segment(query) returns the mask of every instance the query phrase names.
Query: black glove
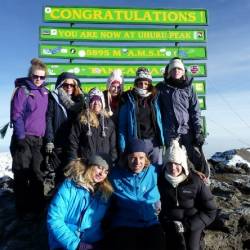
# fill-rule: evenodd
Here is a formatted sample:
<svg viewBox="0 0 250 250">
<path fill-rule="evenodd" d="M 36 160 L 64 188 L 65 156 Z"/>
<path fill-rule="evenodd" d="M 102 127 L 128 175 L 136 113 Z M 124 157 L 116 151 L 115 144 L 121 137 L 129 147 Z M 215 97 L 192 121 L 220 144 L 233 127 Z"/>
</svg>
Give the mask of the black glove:
<svg viewBox="0 0 250 250">
<path fill-rule="evenodd" d="M 205 141 L 205 137 L 203 133 L 201 132 L 200 132 L 196 134 L 194 140 L 194 144 L 197 146 L 202 146 L 203 145 Z"/>
</svg>

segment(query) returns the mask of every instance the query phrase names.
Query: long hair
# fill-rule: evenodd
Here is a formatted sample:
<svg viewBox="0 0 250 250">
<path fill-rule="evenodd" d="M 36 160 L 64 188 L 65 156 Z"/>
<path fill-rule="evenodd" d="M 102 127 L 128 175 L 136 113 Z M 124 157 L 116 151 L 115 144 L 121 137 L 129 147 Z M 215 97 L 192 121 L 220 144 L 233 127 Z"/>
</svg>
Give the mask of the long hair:
<svg viewBox="0 0 250 250">
<path fill-rule="evenodd" d="M 99 127 L 100 123 L 98 116 L 99 115 L 97 115 L 92 111 L 88 108 L 84 110 L 83 110 L 81 114 L 80 115 L 80 122 L 84 124 L 84 125 L 91 124 L 89 125 L 96 128 Z M 108 111 L 102 110 L 100 114 L 107 118 L 109 117 L 109 116 L 107 112 Z"/>
<path fill-rule="evenodd" d="M 77 81 L 74 79 L 72 79 L 74 83 L 75 87 L 74 85 L 74 88 L 72 96 L 75 97 L 76 97 L 82 94 L 82 91 L 79 86 Z M 70 78 L 67 78 L 63 80 L 60 85 L 63 85 L 66 80 Z"/>
<path fill-rule="evenodd" d="M 95 192 L 99 191 L 101 193 L 101 197 L 105 200 L 108 200 L 111 195 L 113 191 L 113 189 L 110 183 L 107 178 L 107 177 L 101 182 L 94 185 L 92 178 L 92 174 L 94 169 L 93 167 L 95 167 L 93 165 L 89 165 L 89 166 L 84 163 L 83 159 L 79 158 L 75 160 L 73 160 L 66 166 L 64 170 L 64 174 L 67 178 L 71 179 L 79 186 L 84 187 L 89 189 L 90 191 Z"/>
<path fill-rule="evenodd" d="M 47 66 L 39 59 L 37 58 L 33 58 L 31 61 L 31 65 L 28 72 L 28 77 L 31 77 L 33 72 L 36 70 L 41 70 L 45 71 L 45 76 L 49 75 L 48 74 L 47 70 Z"/>
</svg>

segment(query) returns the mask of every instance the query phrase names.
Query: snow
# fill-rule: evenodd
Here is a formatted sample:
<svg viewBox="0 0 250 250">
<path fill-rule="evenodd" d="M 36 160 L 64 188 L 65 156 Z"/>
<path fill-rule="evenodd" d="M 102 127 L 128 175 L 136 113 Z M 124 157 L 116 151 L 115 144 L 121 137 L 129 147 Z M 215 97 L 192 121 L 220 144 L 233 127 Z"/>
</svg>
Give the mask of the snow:
<svg viewBox="0 0 250 250">
<path fill-rule="evenodd" d="M 217 162 L 221 162 L 226 165 L 231 166 L 235 166 L 240 163 L 248 164 L 247 165 L 250 169 L 250 162 L 247 161 L 240 156 L 238 155 L 236 150 L 230 150 L 222 153 L 220 152 L 215 153 L 211 158 L 213 161 Z M 245 150 L 248 151 L 249 153 L 249 150 Z"/>
<path fill-rule="evenodd" d="M 12 167 L 12 158 L 10 153 L 8 152 L 0 152 L 0 178 L 5 177 L 3 176 L 8 176 L 13 179 L 13 174 L 11 169 Z"/>
</svg>

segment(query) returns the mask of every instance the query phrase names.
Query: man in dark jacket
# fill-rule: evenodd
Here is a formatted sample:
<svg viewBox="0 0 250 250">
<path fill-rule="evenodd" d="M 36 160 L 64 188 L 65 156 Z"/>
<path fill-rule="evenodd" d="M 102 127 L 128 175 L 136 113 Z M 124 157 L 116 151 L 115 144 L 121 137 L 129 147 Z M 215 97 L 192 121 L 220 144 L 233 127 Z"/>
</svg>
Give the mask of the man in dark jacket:
<svg viewBox="0 0 250 250">
<path fill-rule="evenodd" d="M 183 62 L 178 58 L 173 58 L 167 66 L 164 75 L 164 81 L 157 84 L 157 88 L 160 93 L 159 96 L 160 106 L 162 118 L 165 141 L 166 145 L 168 145 L 172 139 L 179 138 L 181 144 L 185 145 L 189 159 L 193 164 L 197 170 L 208 176 L 209 172 L 208 165 L 202 151 L 202 145 L 204 144 L 205 138 L 202 132 L 201 117 L 198 98 L 192 86 L 193 79 L 187 76 Z"/>
</svg>

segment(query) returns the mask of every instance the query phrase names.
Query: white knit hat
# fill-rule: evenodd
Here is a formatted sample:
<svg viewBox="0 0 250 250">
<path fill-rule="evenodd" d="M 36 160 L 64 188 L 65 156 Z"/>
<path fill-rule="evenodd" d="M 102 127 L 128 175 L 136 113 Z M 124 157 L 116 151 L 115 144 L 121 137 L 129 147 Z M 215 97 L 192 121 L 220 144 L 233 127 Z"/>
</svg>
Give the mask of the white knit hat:
<svg viewBox="0 0 250 250">
<path fill-rule="evenodd" d="M 168 149 L 167 148 L 165 163 L 172 162 L 172 163 L 176 163 L 182 165 L 183 168 L 186 176 L 188 176 L 189 173 L 187 161 L 187 155 L 186 150 L 184 146 L 180 147 L 179 142 L 176 138 L 175 140 L 172 140 Z"/>
<path fill-rule="evenodd" d="M 101 91 L 97 88 L 93 88 L 89 91 L 88 96 L 88 104 L 90 104 L 92 98 L 96 96 L 97 97 L 99 97 L 102 103 L 102 108 L 105 109 L 105 102 L 103 92 Z"/>
<path fill-rule="evenodd" d="M 121 69 L 116 69 L 112 71 L 108 79 L 107 80 L 107 89 L 109 89 L 111 85 L 114 81 L 119 82 L 119 85 L 120 83 L 122 89 L 123 85 L 123 78 Z"/>
<path fill-rule="evenodd" d="M 168 74 L 169 74 L 171 70 L 175 68 L 179 68 L 183 70 L 184 72 L 185 70 L 185 68 L 183 62 L 182 63 L 181 59 L 174 58 L 176 59 L 172 59 L 169 63 L 168 68 Z"/>
</svg>

